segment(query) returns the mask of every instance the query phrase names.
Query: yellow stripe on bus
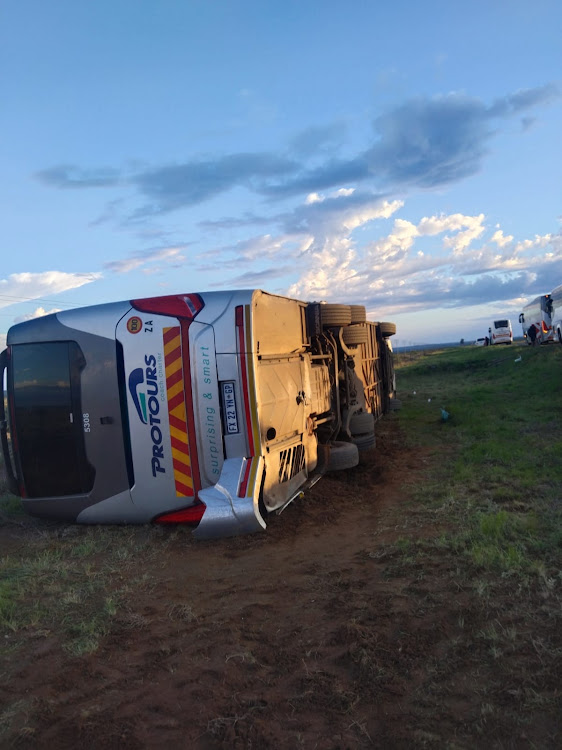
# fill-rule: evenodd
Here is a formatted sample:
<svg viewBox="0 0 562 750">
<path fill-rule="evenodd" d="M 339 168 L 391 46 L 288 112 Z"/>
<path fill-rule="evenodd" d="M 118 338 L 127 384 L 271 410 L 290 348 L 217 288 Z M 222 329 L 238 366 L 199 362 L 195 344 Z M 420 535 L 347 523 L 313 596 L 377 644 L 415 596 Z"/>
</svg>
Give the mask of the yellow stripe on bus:
<svg viewBox="0 0 562 750">
<path fill-rule="evenodd" d="M 261 452 L 260 445 L 260 437 L 258 425 L 257 406 L 255 392 L 254 359 L 252 345 L 251 318 L 250 307 L 248 304 L 245 309 L 246 344 L 247 356 L 248 387 L 253 439 L 255 453 Z"/>
<path fill-rule="evenodd" d="M 174 336 L 171 340 L 164 344 L 164 354 L 167 355 L 177 349 L 180 349 L 179 354 L 181 356 L 181 337 L 178 331 L 178 334 Z"/>
<path fill-rule="evenodd" d="M 187 433 L 171 425 L 170 426 L 170 435 L 175 438 L 181 442 L 185 443 L 187 446 Z"/>
<path fill-rule="evenodd" d="M 178 449 L 179 448 L 172 447 L 172 454 L 173 458 L 187 465 L 191 465 L 190 457 L 187 451 L 187 447 L 185 452 Z"/>
<path fill-rule="evenodd" d="M 254 486 L 255 486 L 257 470 L 258 470 L 259 459 L 254 458 L 252 462 L 247 489 L 247 497 L 252 497 L 254 493 Z"/>
<path fill-rule="evenodd" d="M 183 473 L 175 469 L 174 474 L 176 481 L 180 481 L 183 485 L 184 484 L 190 488 L 194 487 L 193 486 L 192 478 L 190 476 Z"/>
<path fill-rule="evenodd" d="M 179 356 L 170 363 L 166 365 L 166 378 L 176 373 L 177 371 L 182 369 L 182 361 L 181 356 Z"/>
<path fill-rule="evenodd" d="M 164 344 L 164 355 L 169 359 L 165 366 L 166 387 L 168 410 L 168 414 L 183 423 L 185 427 L 179 428 L 170 424 L 169 429 L 170 437 L 175 439 L 181 447 L 172 447 L 172 455 L 173 459 L 184 466 L 189 473 L 191 469 L 191 462 L 189 452 L 189 444 L 187 430 L 182 358 L 181 351 L 181 337 L 180 326 L 163 329 L 165 337 L 171 330 L 174 334 L 173 338 Z M 177 497 L 193 496 L 193 479 L 191 475 L 174 466 L 173 470 Z M 169 385 L 170 380 L 181 371 L 181 377 L 176 383 Z M 179 401 L 172 410 L 169 403 L 173 400 Z M 168 358 L 170 354 L 174 354 L 173 359 Z M 181 394 L 181 399 L 177 399 Z"/>
<path fill-rule="evenodd" d="M 184 387 L 183 381 L 179 381 L 179 382 L 170 387 L 167 391 L 168 397 L 168 401 L 171 401 L 173 397 L 174 397 L 179 393 L 183 391 L 183 385 Z M 183 400 L 182 403 L 183 405 Z"/>
</svg>

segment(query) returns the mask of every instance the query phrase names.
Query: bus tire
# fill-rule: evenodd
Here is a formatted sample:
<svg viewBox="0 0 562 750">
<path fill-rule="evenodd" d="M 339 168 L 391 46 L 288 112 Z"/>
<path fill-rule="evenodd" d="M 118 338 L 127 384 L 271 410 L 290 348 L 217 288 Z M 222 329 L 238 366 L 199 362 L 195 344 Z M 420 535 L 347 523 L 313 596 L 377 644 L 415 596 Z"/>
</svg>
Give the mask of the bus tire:
<svg viewBox="0 0 562 750">
<path fill-rule="evenodd" d="M 376 437 L 374 431 L 372 433 L 359 436 L 353 438 L 352 441 L 354 445 L 356 445 L 359 451 L 365 451 L 375 447 L 376 443 Z"/>
<path fill-rule="evenodd" d="M 357 323 L 361 323 L 366 322 L 367 318 L 366 317 L 366 308 L 362 305 L 350 305 L 351 313 L 351 324 Z"/>
<path fill-rule="evenodd" d="M 340 441 L 334 441 L 330 447 L 330 452 L 327 469 L 329 471 L 337 471 L 352 468 L 358 465 L 359 461 L 359 454 L 358 447 L 352 443 Z"/>
<path fill-rule="evenodd" d="M 396 333 L 396 324 L 389 322 L 380 322 L 379 325 L 381 333 L 384 338 L 390 337 Z"/>
<path fill-rule="evenodd" d="M 352 437 L 365 435 L 363 434 L 374 432 L 374 416 L 370 413 L 364 412 L 360 412 L 353 415 L 350 420 L 349 429 Z"/>
<path fill-rule="evenodd" d="M 368 331 L 366 327 L 359 325 L 351 325 L 343 329 L 342 335 L 344 343 L 348 345 L 356 345 L 366 343 L 368 342 Z"/>
<path fill-rule="evenodd" d="M 339 327 L 351 325 L 351 310 L 349 305 L 337 304 L 320 304 L 320 311 L 321 321 L 323 327 Z"/>
</svg>

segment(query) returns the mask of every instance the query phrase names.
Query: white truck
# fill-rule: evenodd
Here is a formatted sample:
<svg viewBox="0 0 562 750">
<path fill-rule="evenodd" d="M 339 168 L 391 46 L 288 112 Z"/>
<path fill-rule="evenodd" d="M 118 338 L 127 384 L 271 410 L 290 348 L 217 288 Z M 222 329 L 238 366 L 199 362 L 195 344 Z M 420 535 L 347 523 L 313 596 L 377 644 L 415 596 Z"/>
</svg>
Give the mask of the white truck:
<svg viewBox="0 0 562 750">
<path fill-rule="evenodd" d="M 7 414 L 2 399 L 0 419 L 3 452 L 12 491 L 22 497 L 25 508 L 34 515 L 86 523 L 188 523 L 198 537 L 222 536 L 264 530 L 268 513 L 281 509 L 329 470 L 350 468 L 358 463 L 358 452 L 375 446 L 375 422 L 393 406 L 395 387 L 390 338 L 396 331 L 394 324 L 367 322 L 363 306 L 308 303 L 256 290 L 181 294 L 100 305 L 60 312 L 13 326 L 7 334 L 7 347 L 0 356 L 0 371 L 7 384 Z"/>
</svg>

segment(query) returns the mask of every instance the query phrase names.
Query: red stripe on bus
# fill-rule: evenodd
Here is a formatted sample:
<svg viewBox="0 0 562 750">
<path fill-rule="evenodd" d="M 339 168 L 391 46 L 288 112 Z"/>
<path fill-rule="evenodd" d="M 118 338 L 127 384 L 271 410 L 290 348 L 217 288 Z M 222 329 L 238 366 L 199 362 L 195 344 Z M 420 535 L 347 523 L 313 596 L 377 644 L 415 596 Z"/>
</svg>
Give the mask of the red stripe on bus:
<svg viewBox="0 0 562 750">
<path fill-rule="evenodd" d="M 172 351 L 165 355 L 165 366 L 167 367 L 172 364 L 181 357 L 181 345 L 177 345 L 179 346 Z"/>
<path fill-rule="evenodd" d="M 183 373 L 181 368 L 176 371 L 177 372 L 170 374 L 172 375 L 167 376 L 166 381 L 167 389 L 169 389 L 181 381 L 183 377 Z"/>
<path fill-rule="evenodd" d="M 163 336 L 163 340 L 165 345 L 166 345 L 180 334 L 180 330 L 179 326 L 174 326 L 176 327 L 172 327 L 165 329 Z"/>
<path fill-rule="evenodd" d="M 191 467 L 188 465 L 182 462 L 178 459 L 174 457 L 173 462 L 174 469 L 180 471 L 181 473 L 191 477 Z"/>
<path fill-rule="evenodd" d="M 244 405 L 246 420 L 249 449 L 250 455 L 254 456 L 254 450 L 253 431 L 251 417 L 249 398 L 249 392 L 245 346 L 245 333 L 243 325 L 238 327 L 241 371 L 243 388 Z"/>
<path fill-rule="evenodd" d="M 185 420 L 179 418 L 171 414 L 169 416 L 170 425 L 180 431 L 186 433 L 187 427 Z"/>
<path fill-rule="evenodd" d="M 195 420 L 192 399 L 192 382 L 190 366 L 189 347 L 189 321 L 182 322 L 181 333 L 183 360 L 185 401 L 186 415 L 190 457 L 192 468 L 192 475 L 194 483 L 194 490 L 197 491 L 201 488 L 195 429 Z"/>
<path fill-rule="evenodd" d="M 176 493 L 191 497 L 194 496 L 194 488 L 186 485 L 180 481 L 176 480 L 175 485 L 176 489 Z"/>
<path fill-rule="evenodd" d="M 251 468 L 252 461 L 251 459 L 246 461 L 246 465 L 243 479 L 238 492 L 238 497 L 245 497 Z"/>
<path fill-rule="evenodd" d="M 171 436 L 171 444 L 173 448 L 189 456 L 189 451 L 187 443 L 187 432 L 185 436 L 185 441 L 182 441 L 175 436 Z M 184 431 L 185 433 L 185 428 Z"/>
<path fill-rule="evenodd" d="M 172 411 L 180 405 L 184 403 L 184 395 L 183 391 L 181 391 L 178 393 L 168 401 L 168 407 L 170 412 Z"/>
</svg>

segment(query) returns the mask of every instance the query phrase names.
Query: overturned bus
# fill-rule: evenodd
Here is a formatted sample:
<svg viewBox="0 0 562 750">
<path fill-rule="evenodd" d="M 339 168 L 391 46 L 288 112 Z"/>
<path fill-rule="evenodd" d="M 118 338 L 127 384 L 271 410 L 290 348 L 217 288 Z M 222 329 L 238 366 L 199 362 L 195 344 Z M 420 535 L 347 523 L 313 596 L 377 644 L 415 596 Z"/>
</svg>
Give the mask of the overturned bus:
<svg viewBox="0 0 562 750">
<path fill-rule="evenodd" d="M 184 294 L 112 303 L 60 312 L 12 326 L 0 362 L 6 393 L 1 406 L 2 449 L 12 492 L 22 497 L 23 505 L 32 515 L 86 523 L 189 523 L 200 539 L 264 530 L 268 513 L 282 509 L 328 470 L 352 468 L 359 462 L 358 452 L 375 446 L 375 422 L 396 403 L 390 338 L 396 331 L 394 324 L 366 321 L 365 308 L 358 305 L 307 303 L 258 290 Z"/>
</svg>

